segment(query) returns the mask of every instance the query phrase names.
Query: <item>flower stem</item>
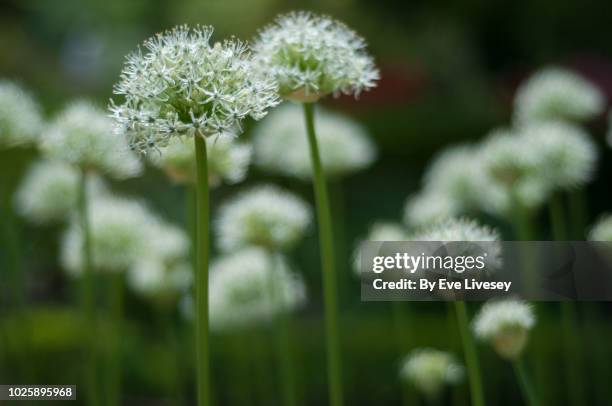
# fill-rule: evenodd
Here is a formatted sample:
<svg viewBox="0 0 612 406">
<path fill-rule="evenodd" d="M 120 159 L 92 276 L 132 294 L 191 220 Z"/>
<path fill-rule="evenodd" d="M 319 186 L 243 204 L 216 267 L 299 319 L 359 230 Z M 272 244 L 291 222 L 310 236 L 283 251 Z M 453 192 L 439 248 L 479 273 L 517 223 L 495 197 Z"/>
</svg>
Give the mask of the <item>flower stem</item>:
<svg viewBox="0 0 612 406">
<path fill-rule="evenodd" d="M 481 374 L 474 341 L 470 332 L 466 305 L 464 301 L 454 301 L 455 310 L 456 314 L 468 373 L 471 398 L 471 402 L 472 406 L 484 406 L 485 404 Z"/>
<path fill-rule="evenodd" d="M 406 314 L 405 303 L 398 301 L 393 301 L 391 304 L 392 308 L 393 318 L 395 326 L 395 332 L 397 343 L 397 349 L 400 357 L 405 356 L 409 349 L 409 344 L 406 332 L 407 328 L 409 328 L 409 318 Z M 412 397 L 410 391 L 409 385 L 401 381 L 401 384 L 402 405 L 407 406 L 412 404 Z"/>
<path fill-rule="evenodd" d="M 87 382 L 86 386 L 87 390 L 87 405 L 98 405 L 98 401 L 96 369 L 96 330 L 94 303 L 93 275 L 91 249 L 91 236 L 89 224 L 87 186 L 88 178 L 88 174 L 86 170 L 82 168 L 80 178 L 78 204 L 80 226 L 83 238 L 82 245 L 82 293 L 81 302 L 85 329 L 88 336 L 86 347 L 85 375 Z"/>
<path fill-rule="evenodd" d="M 549 203 L 549 211 L 550 221 L 552 232 L 552 236 L 555 241 L 564 241 L 567 237 L 567 230 L 564 215 L 563 205 L 559 195 L 555 193 L 552 197 Z"/>
<path fill-rule="evenodd" d="M 196 197 L 196 206 L 197 210 L 196 217 L 197 222 L 195 247 L 196 259 L 195 279 L 196 283 L 196 347 L 197 369 L 197 397 L 199 406 L 208 406 L 211 402 L 209 368 L 209 329 L 208 306 L 208 271 L 209 249 L 209 203 L 208 170 L 206 142 L 202 134 L 194 134 L 197 172 Z"/>
<path fill-rule="evenodd" d="M 333 240 L 330 210 L 327 191 L 314 125 L 314 106 L 311 102 L 303 104 L 306 127 L 310 149 L 317 214 L 322 266 L 324 298 L 328 377 L 330 406 L 343 406 L 343 400 L 338 323 L 337 290 L 333 246 Z"/>
<path fill-rule="evenodd" d="M 3 198 L 2 204 L 6 212 L 2 214 L 2 223 L 5 240 L 5 245 L 7 254 L 5 267 L 9 270 L 9 283 L 5 285 L 6 291 L 0 291 L 1 294 L 8 299 L 7 305 L 13 306 L 17 309 L 21 310 L 25 302 L 25 287 L 21 260 L 20 233 L 16 224 L 11 198 L 10 188 L 3 183 L 0 193 Z M 0 262 L 0 266 L 4 265 Z"/>
<path fill-rule="evenodd" d="M 566 383 L 568 391 L 570 404 L 576 406 L 585 404 L 584 393 L 584 383 L 583 378 L 585 371 L 582 362 L 582 355 L 580 352 L 581 345 L 579 337 L 580 329 L 577 322 L 577 311 L 575 303 L 567 301 L 561 301 L 560 306 L 562 322 L 564 334 L 565 357 L 567 363 L 565 368 L 567 381 Z"/>
<path fill-rule="evenodd" d="M 512 362 L 515 372 L 517 376 L 522 393 L 526 401 L 529 406 L 539 406 L 539 402 L 535 393 L 535 391 L 526 371 L 523 359 L 519 358 Z"/>
<path fill-rule="evenodd" d="M 585 237 L 585 230 L 587 226 L 588 218 L 588 209 L 587 200 L 583 189 L 578 189 L 568 193 L 569 201 L 570 213 L 572 224 L 572 237 L 578 240 L 583 240 Z"/>
<path fill-rule="evenodd" d="M 111 274 L 110 293 L 110 299 L 109 320 L 111 324 L 111 336 L 109 342 L 108 357 L 109 355 L 109 363 L 107 371 L 108 397 L 108 406 L 115 406 L 121 404 L 121 338 L 123 310 L 123 273 Z"/>
</svg>

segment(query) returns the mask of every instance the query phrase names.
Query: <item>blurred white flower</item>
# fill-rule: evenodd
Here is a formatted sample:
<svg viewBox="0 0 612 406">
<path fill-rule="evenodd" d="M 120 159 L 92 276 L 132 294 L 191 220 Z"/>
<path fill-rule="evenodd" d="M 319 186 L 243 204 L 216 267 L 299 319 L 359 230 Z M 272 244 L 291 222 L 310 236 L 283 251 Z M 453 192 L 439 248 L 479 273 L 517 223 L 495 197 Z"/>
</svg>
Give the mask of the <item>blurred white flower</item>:
<svg viewBox="0 0 612 406">
<path fill-rule="evenodd" d="M 361 259 L 360 254 L 362 250 L 364 243 L 368 241 L 405 241 L 407 238 L 407 232 L 401 224 L 392 222 L 375 222 L 370 228 L 369 232 L 366 237 L 357 244 L 353 256 L 353 267 L 356 274 L 360 275 L 361 265 Z"/>
<path fill-rule="evenodd" d="M 167 264 L 157 258 L 145 258 L 136 262 L 136 264 L 130 268 L 127 274 L 127 282 L 129 287 L 135 292 L 146 297 L 155 298 L 165 298 L 169 297 L 178 298 L 180 294 L 185 292 L 191 287 L 193 276 L 193 268 L 187 260 L 177 263 Z"/>
<path fill-rule="evenodd" d="M 552 188 L 568 189 L 581 186 L 589 182 L 593 176 L 597 160 L 597 149 L 587 133 L 583 130 L 572 125 L 561 122 L 538 122 L 524 127 L 520 129 L 521 140 L 535 157 L 534 159 L 536 175 Z"/>
<path fill-rule="evenodd" d="M 140 49 L 128 56 L 119 82 L 113 91 L 126 99 L 121 105 L 111 103 L 111 109 L 117 124 L 115 132 L 126 136 L 132 148 L 143 153 L 166 146 L 172 138 L 184 135 L 190 137 L 215 135 L 238 128 L 242 120 L 248 116 L 258 120 L 265 116 L 267 109 L 278 103 L 276 85 L 271 77 L 255 70 L 246 44 L 234 39 L 210 44 L 213 28 L 208 26 L 194 27 L 180 26 L 144 41 L 144 52 Z"/>
<path fill-rule="evenodd" d="M 142 165 L 139 159 L 130 151 L 124 138 L 112 133 L 112 120 L 106 116 L 104 111 L 85 101 L 79 101 L 70 105 L 61 112 L 44 132 L 42 137 L 41 146 L 43 150 L 50 158 L 63 161 L 87 170 L 92 169 L 105 173 L 114 178 L 121 179 L 137 176 L 142 170 Z"/>
<path fill-rule="evenodd" d="M 253 138 L 254 151 L 256 164 L 269 171 L 304 179 L 310 179 L 312 175 L 312 167 L 307 135 L 305 126 L 295 124 L 303 121 L 303 113 L 298 105 L 291 103 L 286 103 L 274 111 L 255 128 Z M 339 177 L 364 168 L 370 165 L 375 159 L 377 151 L 365 128 L 348 117 L 318 108 L 315 125 L 321 159 L 326 176 L 333 177 Z"/>
<path fill-rule="evenodd" d="M 442 351 L 430 348 L 421 348 L 412 351 L 403 361 L 400 371 L 400 378 L 411 383 L 428 398 L 435 399 L 440 395 L 445 385 L 455 384 L 461 381 L 464 376 L 464 369 L 456 360 L 452 354 Z"/>
<path fill-rule="evenodd" d="M 283 258 L 278 255 L 269 255 L 263 250 L 250 248 L 219 259 L 211 264 L 209 294 L 209 310 L 211 329 L 218 331 L 230 330 L 272 320 L 276 315 L 286 313 L 296 309 L 306 302 L 306 290 L 303 280 L 295 273 L 291 271 Z"/>
<path fill-rule="evenodd" d="M 260 186 L 243 192 L 232 200 L 221 207 L 216 223 L 216 229 L 220 248 L 226 252 L 242 247 L 255 245 L 275 250 L 282 250 L 292 247 L 304 234 L 311 221 L 311 211 L 308 205 L 297 197 L 274 186 Z"/>
<path fill-rule="evenodd" d="M 375 66 L 373 60 L 365 51 L 366 45 L 363 39 L 342 23 L 325 16 L 319 16 L 306 12 L 295 12 L 280 16 L 270 25 L 264 28 L 259 34 L 253 46 L 256 61 L 262 70 L 278 82 L 280 95 L 284 98 L 299 101 L 315 101 L 321 97 L 332 93 L 336 95 L 343 93 L 356 95 L 375 86 L 380 74 Z"/>
<path fill-rule="evenodd" d="M 43 224 L 61 221 L 67 219 L 69 215 L 76 207 L 79 190 L 79 173 L 71 166 L 65 163 L 57 161 L 40 161 L 32 164 L 16 192 L 14 204 L 17 212 L 25 218 L 35 223 Z M 88 190 L 91 196 L 96 196 L 106 192 L 106 187 L 100 177 L 89 177 L 88 182 Z"/>
<path fill-rule="evenodd" d="M 612 241 L 612 215 L 608 214 L 605 214 L 594 224 L 589 233 L 588 238 L 591 241 Z"/>
<path fill-rule="evenodd" d="M 217 186 L 222 182 L 232 184 L 240 182 L 245 178 L 251 160 L 252 150 L 250 144 L 235 142 L 235 135 L 223 133 L 217 136 L 206 138 L 207 145 L 209 180 L 211 188 Z M 196 173 L 195 148 L 193 141 L 182 137 L 173 137 L 165 147 L 160 148 L 160 152 L 153 152 L 147 155 L 151 163 L 163 169 L 170 178 L 177 183 L 194 182 Z"/>
<path fill-rule="evenodd" d="M 16 84 L 12 82 L 4 80 L 0 80 L 0 148 L 10 147 L 34 144 L 38 140 L 43 123 L 40 107 L 31 95 Z"/>
<path fill-rule="evenodd" d="M 474 319 L 473 326 L 474 331 L 477 337 L 483 340 L 489 341 L 500 356 L 509 359 L 513 359 L 520 355 L 526 345 L 528 337 L 528 333 L 535 324 L 535 317 L 532 306 L 522 301 L 513 299 L 504 299 L 486 303 Z"/>
<path fill-rule="evenodd" d="M 419 193 L 409 196 L 405 205 L 403 218 L 405 223 L 410 226 L 421 226 L 433 223 L 440 220 L 460 214 L 460 209 L 456 202 L 450 199 L 448 195 L 436 192 L 426 190 Z"/>
<path fill-rule="evenodd" d="M 149 231 L 158 221 L 141 202 L 133 200 L 114 197 L 106 197 L 93 200 L 88 207 L 91 246 L 92 264 L 95 271 L 114 272 L 126 271 L 140 260 L 152 254 L 150 242 L 151 237 Z M 63 239 L 61 256 L 62 264 L 70 274 L 79 275 L 82 271 L 82 252 L 83 236 L 77 217 L 74 217 Z"/>
<path fill-rule="evenodd" d="M 537 72 L 526 81 L 517 91 L 514 104 L 515 112 L 515 122 L 519 124 L 536 121 L 557 120 L 580 121 L 589 119 L 601 113 L 605 105 L 605 98 L 602 92 L 594 85 L 579 75 L 571 71 L 555 67 L 550 67 Z"/>
</svg>

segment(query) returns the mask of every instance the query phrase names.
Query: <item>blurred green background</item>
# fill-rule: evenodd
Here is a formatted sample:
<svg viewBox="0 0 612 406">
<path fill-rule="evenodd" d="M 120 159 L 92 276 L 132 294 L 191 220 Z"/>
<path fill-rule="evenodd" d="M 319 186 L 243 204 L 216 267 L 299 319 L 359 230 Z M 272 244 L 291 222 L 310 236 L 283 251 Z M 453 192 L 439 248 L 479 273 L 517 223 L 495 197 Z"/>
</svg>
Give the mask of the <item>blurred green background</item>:
<svg viewBox="0 0 612 406">
<path fill-rule="evenodd" d="M 367 126 L 380 150 L 379 159 L 370 169 L 330 185 L 336 224 L 341 296 L 343 355 L 347 405 L 400 404 L 397 373 L 399 362 L 388 303 L 360 303 L 359 285 L 349 266 L 354 244 L 376 219 L 400 220 L 406 196 L 417 191 L 423 169 L 430 158 L 445 146 L 459 141 L 479 139 L 492 128 L 509 122 L 513 94 L 519 82 L 535 70 L 552 64 L 569 67 L 583 74 L 612 98 L 612 1 L 522 1 L 506 2 L 474 1 L 383 1 L 349 0 L 307 1 L 253 0 L 165 0 L 3 0 L 0 6 L 0 77 L 19 81 L 39 98 L 49 118 L 73 98 L 88 98 L 104 106 L 110 97 L 125 55 L 153 33 L 182 23 L 214 25 L 217 39 L 232 35 L 248 40 L 279 12 L 301 9 L 327 13 L 347 23 L 366 38 L 383 75 L 379 86 L 356 101 L 347 97 L 324 102 L 329 108 L 346 112 Z M 84 338 L 73 305 L 75 292 L 57 262 L 59 228 L 37 228 L 19 222 L 30 312 L 27 317 L 6 307 L 1 308 L 0 383 L 70 384 L 79 381 L 80 363 L 79 342 Z M 178 337 L 173 348 L 159 331 L 155 313 L 144 301 L 129 295 L 126 300 L 127 316 L 122 338 L 124 405 L 160 405 L 194 401 L 191 325 L 173 314 Z M 213 337 L 213 376 L 218 404 L 280 405 L 273 350 L 268 345 L 271 333 L 264 327 L 237 335 Z M 302 372 L 298 385 L 303 405 L 327 404 L 321 294 L 316 235 L 313 231 L 291 260 L 306 277 L 310 304 L 295 317 L 296 345 Z M 545 385 L 546 404 L 566 404 L 565 394 L 558 390 L 564 383 L 562 332 L 551 305 L 538 305 L 540 320 L 530 349 L 547 368 L 536 373 Z M 609 321 L 581 319 L 580 335 L 588 345 L 583 353 L 589 404 L 611 404 L 610 371 L 597 370 L 593 359 L 612 360 L 612 346 L 591 345 L 598 334 L 612 337 Z M 182 189 L 171 185 L 160 171 L 149 168 L 143 177 L 113 186 L 127 194 L 144 196 L 161 215 L 181 225 L 185 219 Z M 419 324 L 407 326 L 412 345 L 454 350 L 460 356 L 454 324 L 448 321 L 444 303 L 419 303 L 411 306 Z M 590 224 L 604 210 L 610 210 L 611 151 L 603 146 L 608 121 L 602 116 L 587 125 L 603 151 L 597 178 L 588 188 Z M 490 404 L 514 405 L 522 403 L 510 368 L 483 346 L 481 353 Z M 0 179 L 4 203 L 10 202 L 11 192 L 35 154 L 32 150 L 0 151 Z M 252 168 L 246 183 L 213 191 L 213 215 L 219 203 L 246 185 L 273 181 L 312 201 L 311 185 L 267 176 Z M 465 383 L 447 395 L 457 406 L 469 402 Z M 178 362 L 180 372 L 178 390 L 169 371 Z M 544 222 L 538 238 L 549 238 Z M 600 303 L 599 314 L 611 309 Z"/>
</svg>

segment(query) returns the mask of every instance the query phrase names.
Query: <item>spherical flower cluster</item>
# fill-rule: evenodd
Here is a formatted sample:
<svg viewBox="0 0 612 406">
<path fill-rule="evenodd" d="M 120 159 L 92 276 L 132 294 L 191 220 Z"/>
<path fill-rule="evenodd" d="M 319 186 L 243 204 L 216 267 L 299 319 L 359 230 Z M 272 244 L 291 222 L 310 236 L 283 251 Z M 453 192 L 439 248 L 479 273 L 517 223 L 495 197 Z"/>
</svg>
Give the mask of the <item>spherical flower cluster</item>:
<svg viewBox="0 0 612 406">
<path fill-rule="evenodd" d="M 253 138 L 255 161 L 259 166 L 266 170 L 303 179 L 310 179 L 312 175 L 312 166 L 306 130 L 304 126 L 295 125 L 303 120 L 303 114 L 299 106 L 287 103 L 274 111 L 256 127 Z M 369 166 L 374 160 L 376 156 L 376 148 L 365 129 L 359 124 L 347 117 L 319 109 L 315 123 L 322 164 L 326 175 L 330 177 L 339 177 Z"/>
<path fill-rule="evenodd" d="M 401 224 L 390 222 L 376 222 L 371 226 L 368 234 L 365 239 L 359 242 L 356 247 L 354 253 L 353 267 L 356 274 L 360 275 L 361 265 L 361 252 L 364 244 L 368 241 L 403 241 L 407 239 L 407 235 L 406 231 Z"/>
<path fill-rule="evenodd" d="M 526 345 L 528 336 L 528 331 L 535 325 L 535 317 L 532 307 L 525 302 L 513 299 L 504 299 L 506 300 L 493 301 L 485 304 L 476 317 L 473 324 L 473 328 L 477 337 L 483 340 L 489 341 L 500 356 L 509 359 L 513 359 L 520 355 Z"/>
<path fill-rule="evenodd" d="M 589 119 L 596 115 L 600 114 L 605 106 L 605 99 L 603 93 L 587 80 L 572 72 L 561 68 L 547 68 L 536 73 L 530 78 L 518 89 L 515 99 L 515 121 L 520 124 L 536 121 L 547 120 L 560 120 L 579 121 Z"/>
<path fill-rule="evenodd" d="M 60 221 L 66 219 L 76 206 L 79 188 L 79 174 L 73 167 L 65 163 L 56 161 L 41 161 L 33 164 L 28 170 L 16 193 L 14 202 L 17 212 L 27 219 L 35 223 L 43 224 Z M 105 188 L 101 179 L 97 177 L 91 177 L 88 183 L 88 190 L 91 196 L 99 195 L 104 192 Z"/>
<path fill-rule="evenodd" d="M 42 122 L 41 111 L 39 106 L 30 94 L 14 83 L 0 79 L 0 148 L 26 145 L 35 143 L 39 137 L 42 126 Z"/>
<path fill-rule="evenodd" d="M 138 158 L 130 151 L 124 138 L 113 134 L 112 127 L 112 120 L 106 116 L 105 112 L 85 101 L 78 101 L 68 106 L 64 111 L 59 114 L 43 134 L 42 149 L 49 157 L 66 162 L 84 169 L 101 171 L 114 178 L 121 179 L 137 176 L 142 170 L 142 165 Z"/>
<path fill-rule="evenodd" d="M 597 222 L 591 229 L 588 236 L 589 240 L 594 241 L 612 241 L 612 215 L 606 214 L 600 218 Z"/>
<path fill-rule="evenodd" d="M 289 312 L 303 305 L 306 300 L 306 290 L 302 279 L 296 274 L 290 271 L 285 261 L 279 256 L 273 256 L 260 249 L 250 248 L 220 259 L 211 264 L 210 279 L 209 310 L 211 329 L 218 331 L 229 330 L 272 320 L 276 315 Z"/>
<path fill-rule="evenodd" d="M 242 247 L 254 245 L 274 249 L 287 249 L 294 245 L 303 235 L 311 220 L 311 210 L 300 198 L 273 186 L 260 186 L 244 192 L 221 208 L 216 225 L 220 248 L 226 252 Z"/>
<path fill-rule="evenodd" d="M 271 78 L 255 70 L 246 44 L 233 39 L 211 45 L 212 27 L 194 27 L 180 26 L 144 41 L 144 52 L 140 49 L 128 56 L 119 82 L 115 87 L 115 93 L 126 98 L 122 104 L 111 104 L 111 110 L 117 124 L 115 132 L 126 135 L 132 149 L 145 153 L 153 149 L 166 146 L 171 138 L 184 135 L 191 136 L 208 136 L 215 135 L 238 128 L 242 120 L 248 116 L 258 120 L 265 115 L 267 109 L 278 103 L 276 85 Z"/>
<path fill-rule="evenodd" d="M 375 86 L 380 76 L 372 58 L 365 51 L 366 44 L 363 39 L 345 25 L 326 16 L 318 16 L 305 12 L 297 12 L 278 17 L 275 22 L 262 30 L 254 44 L 255 57 L 261 69 L 272 76 L 279 84 L 280 95 L 284 98 L 298 101 L 313 102 L 326 95 L 343 93 L 356 95 Z"/>
<path fill-rule="evenodd" d="M 249 144 L 235 142 L 233 134 L 223 133 L 215 137 L 206 138 L 207 146 L 209 183 L 212 188 L 224 182 L 234 184 L 244 180 L 251 160 L 252 149 Z M 182 183 L 195 181 L 196 168 L 195 155 L 195 147 L 192 140 L 181 137 L 173 137 L 168 143 L 166 147 L 161 147 L 159 153 L 154 152 L 147 155 L 151 163 L 163 169 L 173 182 Z"/>
<path fill-rule="evenodd" d="M 408 355 L 401 365 L 400 376 L 402 379 L 411 383 L 428 398 L 435 399 L 440 395 L 445 385 L 458 383 L 464 378 L 464 368 L 456 361 L 454 356 L 446 352 L 430 348 L 422 348 L 415 350 Z"/>
<path fill-rule="evenodd" d="M 433 192 L 428 190 L 424 190 L 419 193 L 409 196 L 404 207 L 404 214 L 403 218 L 405 223 L 410 226 L 422 226 L 430 224 L 440 220 L 460 214 L 459 206 L 456 202 L 452 200 L 445 194 Z"/>
<path fill-rule="evenodd" d="M 139 260 L 151 254 L 149 242 L 150 238 L 149 231 L 152 225 L 157 221 L 142 203 L 132 200 L 117 198 L 106 197 L 92 201 L 88 208 L 91 245 L 92 265 L 95 270 L 107 272 L 119 272 L 126 271 Z M 63 240 L 61 257 L 64 268 L 71 274 L 78 275 L 82 269 L 82 254 L 83 234 L 80 228 L 78 218 L 74 218 Z"/>
<path fill-rule="evenodd" d="M 534 156 L 535 170 L 539 178 L 551 188 L 567 189 L 583 185 L 592 179 L 597 159 L 597 148 L 584 130 L 562 122 L 540 122 L 523 127 L 520 132 L 521 142 L 525 143 L 527 149 L 531 150 Z"/>
</svg>

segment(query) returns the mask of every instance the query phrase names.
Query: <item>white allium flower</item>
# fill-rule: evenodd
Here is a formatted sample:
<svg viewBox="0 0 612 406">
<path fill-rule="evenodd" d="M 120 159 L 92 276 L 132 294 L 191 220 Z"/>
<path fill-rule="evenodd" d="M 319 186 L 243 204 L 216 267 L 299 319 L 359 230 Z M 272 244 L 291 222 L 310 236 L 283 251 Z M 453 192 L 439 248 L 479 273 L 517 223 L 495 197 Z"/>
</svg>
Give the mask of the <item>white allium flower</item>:
<svg viewBox="0 0 612 406">
<path fill-rule="evenodd" d="M 250 144 L 235 142 L 235 135 L 224 133 L 214 137 L 206 138 L 207 146 L 207 154 L 209 181 L 211 187 L 218 186 L 222 181 L 233 185 L 244 180 L 251 160 L 252 149 Z M 172 180 L 178 183 L 191 182 L 195 181 L 196 168 L 195 155 L 195 147 L 192 140 L 181 137 L 172 137 L 166 147 L 161 147 L 159 153 L 153 152 L 147 155 L 149 159 L 154 165 L 163 169 Z"/>
<path fill-rule="evenodd" d="M 260 167 L 269 171 L 304 179 L 310 179 L 312 175 L 312 166 L 306 130 L 305 126 L 295 124 L 303 121 L 303 113 L 298 105 L 291 103 L 286 103 L 274 111 L 255 128 L 253 138 L 255 161 Z M 376 157 L 376 148 L 365 128 L 351 119 L 342 115 L 329 112 L 323 109 L 318 109 L 315 125 L 322 164 L 326 175 L 332 177 L 338 177 L 364 168 L 370 165 Z"/>
<path fill-rule="evenodd" d="M 612 146 L 612 111 L 610 111 L 608 115 L 608 131 L 607 140 L 609 145 Z"/>
<path fill-rule="evenodd" d="M 353 266 L 355 271 L 359 276 L 361 267 L 361 259 L 360 254 L 362 250 L 364 243 L 368 241 L 405 241 L 407 238 L 407 233 L 403 226 L 400 224 L 392 222 L 376 222 L 371 226 L 368 234 L 365 239 L 359 242 L 356 246 L 353 257 Z"/>
<path fill-rule="evenodd" d="M 612 215 L 606 214 L 601 217 L 591 229 L 589 233 L 588 237 L 590 241 L 612 241 Z"/>
<path fill-rule="evenodd" d="M 211 329 L 218 331 L 233 329 L 271 320 L 278 314 L 286 313 L 296 309 L 306 302 L 306 290 L 303 280 L 295 273 L 290 270 L 282 257 L 269 255 L 263 250 L 250 248 L 220 259 L 211 263 L 209 295 L 209 310 Z"/>
<path fill-rule="evenodd" d="M 14 205 L 18 213 L 32 222 L 41 224 L 60 221 L 68 218 L 69 214 L 76 208 L 79 190 L 79 173 L 71 166 L 65 163 L 57 161 L 40 161 L 34 163 L 28 170 L 16 193 Z M 100 177 L 90 177 L 88 181 L 88 191 L 91 197 L 105 193 L 106 187 Z"/>
<path fill-rule="evenodd" d="M 0 148 L 33 144 L 38 140 L 42 126 L 41 110 L 38 104 L 31 95 L 16 84 L 5 80 L 0 80 Z"/>
<path fill-rule="evenodd" d="M 136 264 L 130 268 L 127 274 L 127 282 L 131 289 L 140 294 L 146 297 L 165 297 L 169 296 L 176 297 L 180 294 L 188 290 L 192 283 L 193 275 L 193 270 L 191 265 L 188 261 L 184 261 L 172 264 L 166 264 L 157 258 L 145 258 L 136 262 Z"/>
<path fill-rule="evenodd" d="M 461 381 L 464 376 L 464 368 L 456 360 L 452 354 L 442 351 L 430 348 L 421 348 L 412 351 L 403 361 L 400 371 L 400 378 L 411 383 L 426 396 L 430 398 L 437 398 L 441 393 L 445 385 L 455 384 Z"/>
<path fill-rule="evenodd" d="M 142 203 L 127 199 L 106 197 L 93 200 L 90 204 L 88 210 L 91 241 L 92 267 L 97 271 L 114 272 L 126 271 L 131 267 L 135 265 L 137 261 L 151 254 L 150 231 L 157 221 Z M 64 267 L 68 272 L 74 275 L 79 275 L 82 270 L 82 246 L 83 236 L 79 224 L 79 219 L 75 217 L 64 237 L 62 244 L 61 260 Z"/>
<path fill-rule="evenodd" d="M 532 306 L 522 301 L 514 299 L 504 299 L 486 303 L 474 319 L 473 326 L 474 331 L 477 337 L 483 340 L 489 341 L 500 356 L 509 359 L 516 358 L 523 350 L 527 342 L 528 332 L 535 324 L 535 317 Z"/>
<path fill-rule="evenodd" d="M 484 210 L 496 213 L 508 214 L 514 204 L 518 203 L 527 208 L 534 208 L 542 204 L 548 196 L 552 185 L 547 182 L 538 170 L 537 159 L 535 152 L 523 138 L 508 130 L 494 130 L 482 144 L 478 152 L 478 161 L 481 173 L 487 186 L 485 190 L 480 195 L 481 204 Z"/>
<path fill-rule="evenodd" d="M 138 158 L 130 151 L 124 138 L 113 134 L 112 127 L 112 120 L 106 116 L 104 111 L 85 101 L 79 101 L 70 105 L 61 112 L 44 132 L 41 144 L 43 151 L 50 157 L 54 159 L 64 161 L 81 168 L 97 170 L 105 173 L 114 178 L 121 179 L 137 176 L 142 170 L 142 165 Z"/>
<path fill-rule="evenodd" d="M 216 224 L 216 230 L 218 235 L 220 248 L 227 252 L 241 247 L 254 245 L 274 249 L 287 249 L 294 245 L 304 234 L 311 221 L 311 211 L 308 205 L 297 197 L 274 186 L 260 186 L 241 193 L 231 201 L 222 206 Z"/>
<path fill-rule="evenodd" d="M 589 119 L 601 113 L 605 105 L 605 98 L 602 92 L 594 85 L 574 72 L 559 68 L 552 67 L 537 72 L 531 77 L 518 89 L 515 99 L 515 121 L 520 124 L 536 121 L 558 120 L 580 121 Z"/>
<path fill-rule="evenodd" d="M 116 94 L 124 96 L 123 105 L 111 104 L 111 110 L 117 123 L 116 132 L 127 136 L 130 145 L 133 149 L 144 153 L 156 148 L 165 147 L 174 136 L 211 136 L 238 128 L 242 120 L 248 116 L 258 120 L 265 116 L 267 109 L 278 103 L 276 85 L 270 75 L 256 72 L 246 44 L 234 39 L 210 45 L 213 28 L 208 26 L 194 27 L 180 26 L 144 41 L 144 52 L 140 49 L 128 56 L 119 81 L 114 90 Z"/>
<path fill-rule="evenodd" d="M 372 58 L 365 51 L 366 45 L 364 40 L 342 23 L 325 16 L 319 16 L 306 12 L 294 12 L 277 18 L 274 23 L 264 28 L 259 34 L 253 46 L 255 58 L 263 71 L 275 78 L 279 85 L 280 95 L 284 98 L 299 101 L 314 101 L 328 94 L 337 95 L 341 93 L 357 95 L 361 92 L 374 87 L 380 76 Z"/>
<path fill-rule="evenodd" d="M 525 143 L 535 156 L 535 170 L 540 177 L 552 187 L 567 189 L 581 186 L 587 183 L 592 179 L 597 160 L 597 149 L 587 133 L 580 128 L 561 122 L 538 122 L 524 127 L 520 130 L 521 142 Z"/>
<path fill-rule="evenodd" d="M 456 202 L 450 199 L 448 195 L 428 190 L 409 196 L 406 202 L 404 210 L 404 223 L 410 226 L 421 226 L 433 223 L 440 220 L 460 214 L 460 208 Z"/>
</svg>

